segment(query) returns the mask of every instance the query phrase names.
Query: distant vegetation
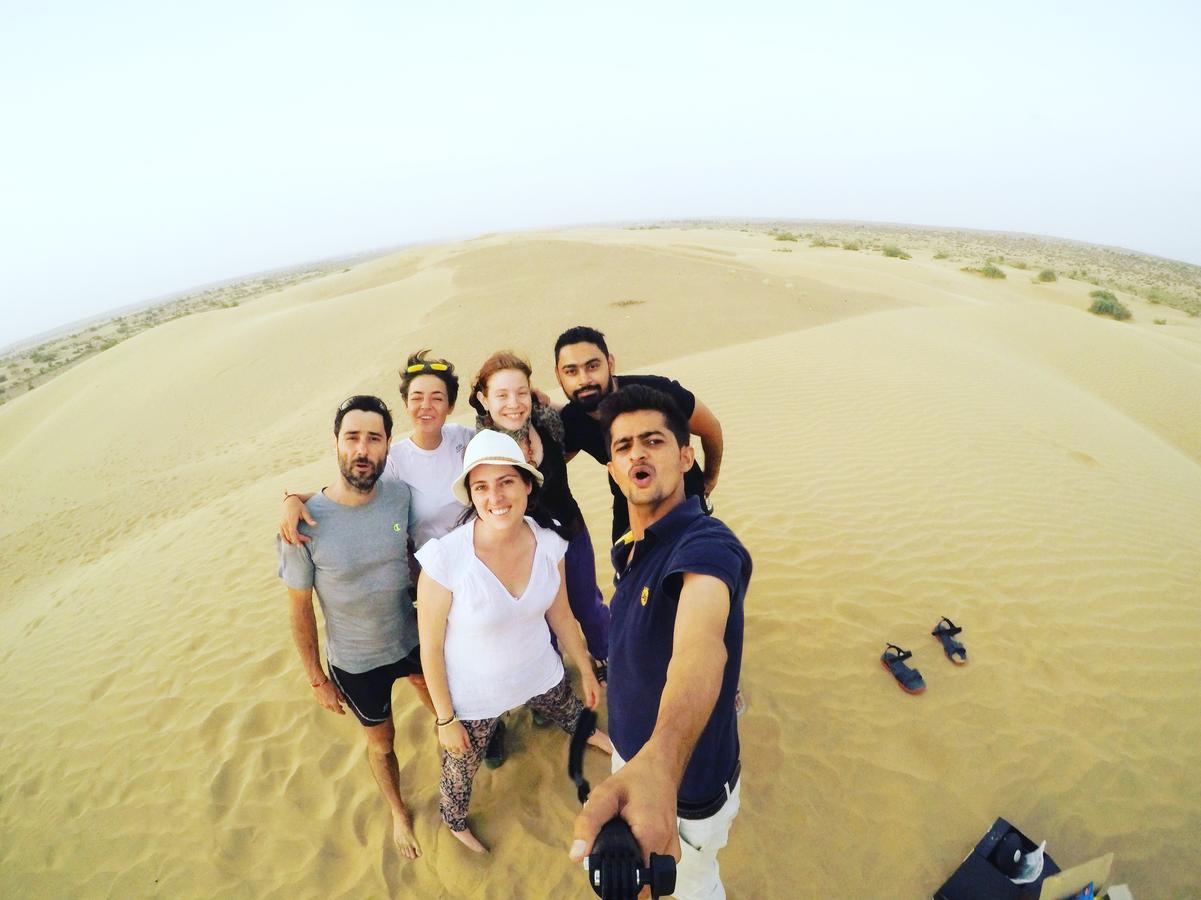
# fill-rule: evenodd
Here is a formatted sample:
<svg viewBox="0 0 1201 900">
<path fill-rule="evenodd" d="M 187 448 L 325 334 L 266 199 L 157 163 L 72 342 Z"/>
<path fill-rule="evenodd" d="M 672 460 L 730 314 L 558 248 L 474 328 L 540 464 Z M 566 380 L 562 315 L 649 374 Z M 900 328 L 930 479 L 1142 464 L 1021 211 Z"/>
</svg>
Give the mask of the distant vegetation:
<svg viewBox="0 0 1201 900">
<path fill-rule="evenodd" d="M 1105 290 L 1095 290 L 1088 295 L 1094 299 L 1088 311 L 1098 315 L 1108 316 L 1120 321 L 1130 319 L 1131 314 L 1128 308 L 1123 304 L 1111 293 Z"/>
<path fill-rule="evenodd" d="M 779 232 L 774 235 L 774 239 L 778 241 L 784 241 L 797 242 L 799 239 L 797 235 L 791 232 L 783 231 L 784 232 Z"/>
<path fill-rule="evenodd" d="M 899 247 L 893 244 L 885 244 L 881 250 L 882 254 L 887 257 L 906 260 L 911 259 L 910 255 Z"/>
<path fill-rule="evenodd" d="M 937 260 L 945 259 L 949 258 L 949 254 L 943 250 L 939 250 L 933 254 L 933 258 Z"/>
<path fill-rule="evenodd" d="M 862 249 L 862 244 L 856 240 L 852 240 L 850 241 L 843 241 L 841 245 L 843 250 L 854 251 L 858 251 Z"/>
<path fill-rule="evenodd" d="M 828 240 L 820 236 L 815 236 L 811 241 L 811 246 L 819 248 L 838 246 L 836 242 Z"/>
<path fill-rule="evenodd" d="M 1042 283 L 1057 282 L 1057 276 L 1055 271 L 1051 269 L 1043 269 L 1037 274 L 1035 281 Z"/>
<path fill-rule="evenodd" d="M 983 277 L 993 279 L 1004 279 L 1007 277 L 1004 271 L 990 262 L 981 267 L 963 267 L 962 271 L 981 275 Z"/>
</svg>

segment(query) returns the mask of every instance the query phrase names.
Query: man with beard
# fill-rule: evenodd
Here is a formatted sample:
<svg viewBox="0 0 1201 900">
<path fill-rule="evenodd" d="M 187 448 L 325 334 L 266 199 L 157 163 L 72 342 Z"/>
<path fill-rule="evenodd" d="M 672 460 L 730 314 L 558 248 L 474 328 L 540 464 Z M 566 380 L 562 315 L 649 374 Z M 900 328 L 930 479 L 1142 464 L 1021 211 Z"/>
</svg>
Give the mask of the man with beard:
<svg viewBox="0 0 1201 900">
<path fill-rule="evenodd" d="M 316 701 L 331 712 L 344 715 L 343 703 L 349 706 L 363 727 L 370 769 L 392 813 L 394 841 L 401 855 L 412 860 L 421 854 L 410 815 L 401 796 L 391 708 L 391 690 L 395 680 L 407 677 L 428 709 L 434 710 L 421 672 L 416 615 L 412 600 L 408 547 L 413 521 L 409 487 L 400 480 L 378 481 L 386 463 L 393 419 L 385 403 L 375 396 L 355 395 L 340 405 L 333 422 L 339 479 L 304 504 L 318 528 L 302 522 L 299 527 L 310 541 L 291 546 L 278 539 L 279 571 L 290 596 L 292 634 Z M 322 669 L 312 597 L 315 588 L 325 618 L 328 673 Z"/>
<path fill-rule="evenodd" d="M 581 449 L 604 466 L 609 462 L 610 456 L 600 419 L 599 407 L 602 401 L 620 387 L 640 385 L 657 390 L 669 396 L 686 417 L 691 433 L 699 437 L 704 457 L 704 470 L 695 462 L 684 478 L 685 496 L 700 496 L 705 513 L 712 511 L 707 499 L 716 487 L 723 451 L 722 427 L 711 411 L 689 391 L 673 380 L 656 375 L 614 375 L 615 364 L 602 333 L 588 326 L 575 326 L 562 333 L 555 343 L 556 373 L 560 385 L 569 402 L 561 410 L 564 432 L 564 451 L 569 461 Z M 611 475 L 609 481 L 613 502 L 612 539 L 614 542 L 628 531 L 629 525 L 627 502 Z"/>
</svg>

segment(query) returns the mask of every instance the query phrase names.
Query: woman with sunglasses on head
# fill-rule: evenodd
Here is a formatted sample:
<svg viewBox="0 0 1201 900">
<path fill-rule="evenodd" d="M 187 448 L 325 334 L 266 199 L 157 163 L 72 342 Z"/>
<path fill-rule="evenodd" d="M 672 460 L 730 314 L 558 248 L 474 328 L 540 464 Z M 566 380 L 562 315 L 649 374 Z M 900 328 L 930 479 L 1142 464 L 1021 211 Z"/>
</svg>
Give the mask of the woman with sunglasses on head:
<svg viewBox="0 0 1201 900">
<path fill-rule="evenodd" d="M 412 538 L 417 549 L 431 538 L 444 535 L 454 528 L 463 511 L 463 505 L 457 501 L 447 485 L 461 467 L 465 447 L 474 433 L 472 429 L 446 421 L 458 398 L 459 382 L 453 364 L 443 359 L 428 359 L 428 349 L 412 354 L 401 371 L 400 392 L 413 425 L 413 432 L 405 439 L 394 442 L 389 450 L 383 478 L 404 481 L 410 488 L 416 524 Z M 285 498 L 279 530 L 280 537 L 289 544 L 308 543 L 308 538 L 300 534 L 297 527 L 301 518 L 313 525 L 303 505 L 312 494 L 289 494 Z"/>
<path fill-rule="evenodd" d="M 531 385 L 532 370 L 526 361 L 510 351 L 499 351 L 484 361 L 473 383 L 469 401 L 477 413 L 477 426 L 510 435 L 518 444 L 527 462 L 536 468 L 544 480 L 539 506 L 555 521 L 554 528 L 568 543 L 565 559 L 566 588 L 569 605 L 584 634 L 588 649 L 596 663 L 596 673 L 601 682 L 606 681 L 610 616 L 597 585 L 594 551 L 581 510 L 571 493 L 562 442 L 563 428 L 557 412 L 541 401 Z"/>
<path fill-rule="evenodd" d="M 564 562 L 568 541 L 538 522 L 537 499 L 544 478 L 510 436 L 485 429 L 471 440 L 453 490 L 458 499 L 469 506 L 462 525 L 446 536 L 429 540 L 416 555 L 422 569 L 418 585 L 418 625 L 422 665 L 435 709 L 438 738 L 445 751 L 440 782 L 442 818 L 457 839 L 475 852 L 488 852 L 466 824 L 473 779 L 501 715 L 523 703 L 572 734 L 584 705 L 572 690 L 561 659 L 551 644 L 551 629 L 580 672 L 583 696 L 589 707 L 596 708 L 601 691 L 566 598 Z M 594 731 L 587 742 L 609 754 L 613 747 L 604 732 Z"/>
</svg>

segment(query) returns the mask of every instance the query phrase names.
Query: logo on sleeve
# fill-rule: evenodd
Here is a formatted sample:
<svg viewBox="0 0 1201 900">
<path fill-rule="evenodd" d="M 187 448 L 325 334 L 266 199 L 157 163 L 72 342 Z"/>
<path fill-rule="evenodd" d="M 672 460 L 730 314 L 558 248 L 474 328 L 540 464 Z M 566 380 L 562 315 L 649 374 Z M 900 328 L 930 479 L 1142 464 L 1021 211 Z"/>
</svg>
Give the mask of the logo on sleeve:
<svg viewBox="0 0 1201 900">
<path fill-rule="evenodd" d="M 394 523 L 392 527 L 393 531 L 397 533 L 403 532 L 402 526 L 398 523 Z"/>
<path fill-rule="evenodd" d="M 642 606 L 646 606 L 648 602 L 649 596 L 649 587 L 644 586 L 641 592 L 640 599 L 640 603 Z"/>
</svg>

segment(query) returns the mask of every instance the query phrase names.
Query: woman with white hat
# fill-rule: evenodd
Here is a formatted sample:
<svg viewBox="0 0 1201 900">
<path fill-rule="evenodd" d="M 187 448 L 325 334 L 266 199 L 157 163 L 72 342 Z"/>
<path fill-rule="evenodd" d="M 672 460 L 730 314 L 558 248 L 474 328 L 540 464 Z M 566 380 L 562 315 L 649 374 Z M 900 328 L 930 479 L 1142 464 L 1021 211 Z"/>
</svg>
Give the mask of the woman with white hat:
<svg viewBox="0 0 1201 900">
<path fill-rule="evenodd" d="M 466 824 L 472 782 L 500 715 L 524 703 L 572 734 L 584 705 L 572 690 L 561 659 L 550 643 L 550 628 L 579 671 L 585 702 L 595 709 L 601 692 L 576 621 L 567 603 L 563 559 L 568 542 L 527 515 L 543 478 L 511 437 L 488 429 L 474 436 L 466 450 L 462 470 L 450 487 L 461 502 L 470 506 L 465 523 L 444 537 L 429 540 L 416 555 L 422 569 L 418 587 L 418 622 L 423 669 L 436 712 L 436 729 L 443 749 L 440 814 L 456 838 L 475 852 L 487 852 Z M 608 754 L 613 750 L 607 735 L 597 730 L 587 741 Z"/>
</svg>

